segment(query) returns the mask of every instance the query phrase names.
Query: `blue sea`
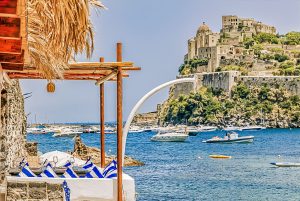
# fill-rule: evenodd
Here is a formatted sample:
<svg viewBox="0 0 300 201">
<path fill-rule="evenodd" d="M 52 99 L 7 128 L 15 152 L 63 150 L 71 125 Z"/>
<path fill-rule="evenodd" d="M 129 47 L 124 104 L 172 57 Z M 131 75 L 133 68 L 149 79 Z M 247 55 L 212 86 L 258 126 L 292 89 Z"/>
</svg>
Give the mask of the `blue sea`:
<svg viewBox="0 0 300 201">
<path fill-rule="evenodd" d="M 135 178 L 138 196 L 137 200 L 142 201 L 175 201 L 179 200 L 190 201 L 208 200 L 211 201 L 230 201 L 241 200 L 266 201 L 264 200 L 278 201 L 300 200 L 300 168 L 276 168 L 269 164 L 272 162 L 300 162 L 300 129 L 268 129 L 261 131 L 246 131 L 240 132 L 240 135 L 255 135 L 255 142 L 248 144 L 210 144 L 202 143 L 202 141 L 217 135 L 222 136 L 226 133 L 219 131 L 202 133 L 190 138 L 185 142 L 178 143 L 174 142 L 151 142 L 150 138 L 155 133 L 129 134 L 127 143 L 126 154 L 144 162 L 146 166 L 138 167 L 126 167 L 125 172 Z M 39 151 L 44 153 L 50 151 L 56 150 L 65 151 L 73 149 L 73 141 L 69 138 L 52 138 L 51 134 L 43 135 L 33 135 L 29 134 L 27 138 L 31 141 L 39 142 Z M 116 154 L 116 135 L 111 134 L 106 136 L 106 153 Z M 83 134 L 82 139 L 87 145 L 99 147 L 99 135 L 95 134 Z M 222 154 L 232 156 L 232 159 L 222 160 L 209 158 L 209 154 Z"/>
</svg>

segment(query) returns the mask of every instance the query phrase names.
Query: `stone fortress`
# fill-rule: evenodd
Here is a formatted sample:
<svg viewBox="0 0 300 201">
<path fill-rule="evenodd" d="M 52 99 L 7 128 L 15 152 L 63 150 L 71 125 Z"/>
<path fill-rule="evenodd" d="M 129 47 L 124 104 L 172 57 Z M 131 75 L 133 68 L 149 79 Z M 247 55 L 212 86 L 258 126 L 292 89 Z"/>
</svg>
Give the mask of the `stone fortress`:
<svg viewBox="0 0 300 201">
<path fill-rule="evenodd" d="M 198 29 L 195 37 L 188 40 L 188 52 L 183 59 L 185 64 L 192 60 L 204 60 L 208 62 L 198 64 L 191 72 L 185 74 L 181 74 L 176 78 L 196 76 L 197 79 L 196 86 L 189 83 L 175 85 L 173 91 L 175 98 L 182 94 L 187 94 L 202 87 L 211 87 L 215 89 L 221 89 L 230 93 L 232 87 L 239 82 L 244 82 L 247 86 L 266 84 L 272 87 L 276 84 L 280 84 L 294 94 L 300 95 L 300 80 L 299 76 L 273 76 L 276 71 L 275 67 L 280 65 L 279 61 L 271 60 L 265 60 L 258 58 L 253 49 L 245 48 L 244 40 L 248 38 L 253 38 L 255 35 L 263 33 L 277 35 L 275 27 L 256 21 L 252 18 L 240 18 L 235 15 L 229 15 L 227 16 L 222 16 L 222 28 L 219 33 L 213 33 L 207 24 L 203 23 Z M 292 51 L 300 52 L 300 45 L 272 44 L 263 44 L 263 49 L 260 54 L 269 54 L 272 50 L 277 49 L 282 50 L 282 54 L 288 55 L 291 60 L 297 60 Z M 222 71 L 218 72 L 220 68 L 228 65 L 243 66 L 247 69 L 247 74 L 243 74 L 241 71 L 231 70 Z"/>
</svg>

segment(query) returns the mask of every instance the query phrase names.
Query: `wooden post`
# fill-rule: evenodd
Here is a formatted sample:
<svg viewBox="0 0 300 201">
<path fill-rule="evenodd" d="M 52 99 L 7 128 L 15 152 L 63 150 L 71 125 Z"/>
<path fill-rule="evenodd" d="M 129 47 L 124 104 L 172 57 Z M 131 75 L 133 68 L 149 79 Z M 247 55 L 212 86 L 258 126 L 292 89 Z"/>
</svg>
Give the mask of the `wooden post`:
<svg viewBox="0 0 300 201">
<path fill-rule="evenodd" d="M 122 110 L 122 67 L 118 67 L 117 78 L 117 176 L 118 196 L 118 201 L 122 201 L 123 199 L 122 170 L 122 141 L 123 129 Z M 117 43 L 117 62 L 122 62 L 122 43 Z"/>
<path fill-rule="evenodd" d="M 101 153 L 101 167 L 104 168 L 105 166 L 105 127 L 104 122 L 105 124 L 104 115 L 104 83 L 100 84 L 100 135 Z M 104 58 L 102 56 L 100 59 L 100 62 L 104 62 Z"/>
</svg>

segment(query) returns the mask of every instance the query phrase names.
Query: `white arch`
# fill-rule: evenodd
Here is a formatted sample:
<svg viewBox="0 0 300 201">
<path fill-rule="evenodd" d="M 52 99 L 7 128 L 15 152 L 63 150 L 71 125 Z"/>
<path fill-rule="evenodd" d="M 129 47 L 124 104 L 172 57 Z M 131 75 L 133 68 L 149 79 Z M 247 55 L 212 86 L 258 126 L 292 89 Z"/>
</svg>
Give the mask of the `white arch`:
<svg viewBox="0 0 300 201">
<path fill-rule="evenodd" d="M 160 85 L 149 92 L 140 99 L 133 108 L 127 119 L 126 123 L 123 130 L 123 136 L 122 143 L 123 147 L 122 154 L 123 163 L 124 165 L 124 160 L 125 154 L 127 137 L 130 125 L 135 115 L 135 114 L 143 103 L 150 97 L 162 89 L 173 85 L 176 84 L 190 82 L 194 83 L 195 82 L 195 78 L 194 77 L 192 78 L 183 78 L 170 81 Z"/>
</svg>

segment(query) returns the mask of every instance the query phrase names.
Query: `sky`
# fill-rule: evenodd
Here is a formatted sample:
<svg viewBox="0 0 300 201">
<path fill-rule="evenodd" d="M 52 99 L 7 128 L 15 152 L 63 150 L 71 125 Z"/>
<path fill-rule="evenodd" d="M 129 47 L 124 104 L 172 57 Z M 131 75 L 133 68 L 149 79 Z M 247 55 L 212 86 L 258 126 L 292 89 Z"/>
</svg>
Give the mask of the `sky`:
<svg viewBox="0 0 300 201">
<path fill-rule="evenodd" d="M 151 89 L 165 82 L 175 79 L 178 72 L 178 68 L 183 62 L 183 58 L 187 51 L 187 40 L 194 36 L 199 26 L 204 22 L 215 32 L 220 32 L 222 15 L 237 15 L 241 17 L 252 17 L 259 21 L 276 27 L 279 33 L 285 33 L 291 31 L 300 31 L 300 0 L 153 0 L 149 1 L 143 0 L 103 0 L 102 3 L 109 9 L 98 11 L 93 11 L 91 15 L 95 33 L 95 49 L 91 59 L 87 60 L 82 56 L 77 57 L 77 61 L 98 61 L 100 57 L 105 57 L 105 61 L 116 61 L 115 48 L 117 42 L 123 42 L 123 61 L 134 61 L 136 66 L 140 66 L 143 70 L 130 73 L 130 77 L 124 79 L 123 109 L 124 121 L 136 102 Z M 99 122 L 99 88 L 91 81 L 55 81 L 56 87 L 55 93 L 47 93 L 46 88 L 47 81 L 35 80 L 21 80 L 22 93 L 32 92 L 32 97 L 25 100 L 25 110 L 28 117 L 28 123 L 32 123 Z M 116 83 L 108 82 L 105 86 L 105 121 L 116 121 Z M 144 105 L 139 112 L 155 111 L 157 103 L 161 103 L 168 98 L 168 88 L 151 97 Z"/>
</svg>

